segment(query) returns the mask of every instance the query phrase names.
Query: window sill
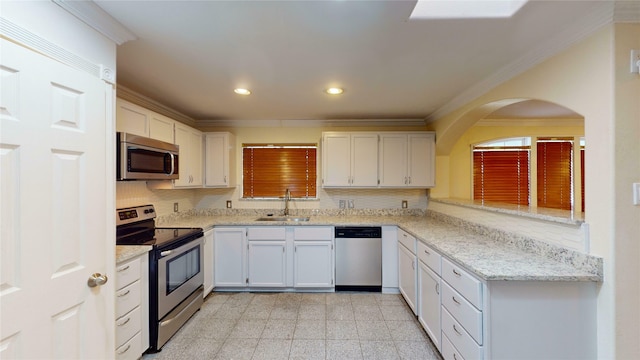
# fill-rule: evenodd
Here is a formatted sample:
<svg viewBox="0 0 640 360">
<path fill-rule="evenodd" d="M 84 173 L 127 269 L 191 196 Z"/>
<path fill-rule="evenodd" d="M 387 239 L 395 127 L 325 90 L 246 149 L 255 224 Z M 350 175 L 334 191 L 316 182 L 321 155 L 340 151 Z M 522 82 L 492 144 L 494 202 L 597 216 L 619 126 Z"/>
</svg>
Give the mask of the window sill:
<svg viewBox="0 0 640 360">
<path fill-rule="evenodd" d="M 563 224 L 579 226 L 584 223 L 584 213 L 575 214 L 571 211 L 527 206 L 523 206 L 501 203 L 489 203 L 465 199 L 458 199 L 444 198 L 438 199 L 430 197 L 429 201 L 460 206 L 475 209 L 498 213 L 513 215 Z"/>
</svg>

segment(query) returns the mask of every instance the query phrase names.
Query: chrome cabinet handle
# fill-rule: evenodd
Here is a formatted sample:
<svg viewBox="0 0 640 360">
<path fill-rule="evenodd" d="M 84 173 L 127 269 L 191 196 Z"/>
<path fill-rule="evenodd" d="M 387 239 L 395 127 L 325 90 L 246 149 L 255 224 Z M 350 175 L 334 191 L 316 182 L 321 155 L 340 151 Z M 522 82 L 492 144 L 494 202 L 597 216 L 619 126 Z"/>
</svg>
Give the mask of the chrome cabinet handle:
<svg viewBox="0 0 640 360">
<path fill-rule="evenodd" d="M 171 169 L 170 173 L 167 175 L 173 175 L 175 171 L 175 157 L 173 153 L 168 153 L 170 157 Z"/>
<path fill-rule="evenodd" d="M 126 266 L 118 269 L 117 272 L 120 272 L 128 270 L 130 267 L 130 265 L 128 265 Z"/>
<path fill-rule="evenodd" d="M 412 267 L 415 271 L 415 261 L 412 261 Z"/>
<path fill-rule="evenodd" d="M 435 290 L 438 295 L 440 294 L 439 289 L 439 283 L 436 283 L 435 286 Z"/>
<path fill-rule="evenodd" d="M 426 255 L 430 255 L 430 252 L 429 251 L 425 249 L 424 252 Z"/>
<path fill-rule="evenodd" d="M 457 329 L 457 328 L 455 324 L 453 324 L 453 330 L 460 336 L 464 335 Z"/>
<path fill-rule="evenodd" d="M 93 273 L 89 278 L 86 284 L 90 287 L 94 287 L 103 285 L 108 282 L 108 277 L 99 273 Z"/>
<path fill-rule="evenodd" d="M 127 290 L 127 291 L 121 294 L 118 294 L 117 297 L 123 297 L 127 296 L 130 292 L 130 289 Z"/>
<path fill-rule="evenodd" d="M 456 353 L 453 353 L 453 356 L 454 360 L 457 360 Z"/>
<path fill-rule="evenodd" d="M 170 255 L 173 251 L 172 250 L 168 250 L 166 251 L 162 251 L 160 254 L 162 257 Z"/>
<path fill-rule="evenodd" d="M 130 348 L 131 346 L 131 344 L 128 344 L 126 348 L 121 351 L 118 352 L 119 355 L 126 353 Z"/>
<path fill-rule="evenodd" d="M 128 317 L 125 321 L 119 324 L 116 325 L 120 327 L 121 326 L 122 326 L 126 325 L 130 320 L 132 318 Z"/>
<path fill-rule="evenodd" d="M 461 273 L 457 271 L 455 270 L 457 269 L 452 269 L 453 273 L 457 276 L 460 277 L 461 275 Z"/>
<path fill-rule="evenodd" d="M 454 297 L 456 296 L 452 296 L 452 299 L 454 302 L 455 303 L 458 305 L 462 304 Z"/>
</svg>

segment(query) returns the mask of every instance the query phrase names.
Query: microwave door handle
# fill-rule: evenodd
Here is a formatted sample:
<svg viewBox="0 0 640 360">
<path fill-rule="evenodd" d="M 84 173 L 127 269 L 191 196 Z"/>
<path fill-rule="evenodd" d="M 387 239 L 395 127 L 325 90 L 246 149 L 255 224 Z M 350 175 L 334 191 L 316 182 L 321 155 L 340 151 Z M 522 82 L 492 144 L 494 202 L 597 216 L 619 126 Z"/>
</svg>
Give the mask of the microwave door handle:
<svg viewBox="0 0 640 360">
<path fill-rule="evenodd" d="M 173 153 L 169 152 L 168 155 L 170 156 L 171 170 L 169 174 L 167 175 L 173 175 L 175 171 L 175 158 Z"/>
</svg>

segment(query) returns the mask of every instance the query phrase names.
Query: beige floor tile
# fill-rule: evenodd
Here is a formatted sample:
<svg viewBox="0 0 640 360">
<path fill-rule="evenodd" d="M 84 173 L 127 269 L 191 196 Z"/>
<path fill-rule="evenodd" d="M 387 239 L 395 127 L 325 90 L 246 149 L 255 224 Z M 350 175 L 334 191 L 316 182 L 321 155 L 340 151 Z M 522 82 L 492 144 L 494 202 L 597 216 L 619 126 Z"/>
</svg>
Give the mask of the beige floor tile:
<svg viewBox="0 0 640 360">
<path fill-rule="evenodd" d="M 355 340 L 359 339 L 356 323 L 354 320 L 340 321 L 331 320 L 327 320 L 326 325 L 326 338 L 334 340 L 343 339 L 351 339 Z"/>
<path fill-rule="evenodd" d="M 357 340 L 326 340 L 326 360 L 363 360 L 363 355 L 360 346 L 360 342 Z"/>
<path fill-rule="evenodd" d="M 294 360 L 304 360 L 325 359 L 325 340 L 320 340 L 294 339 L 292 342 L 290 355 L 289 359 Z"/>
</svg>

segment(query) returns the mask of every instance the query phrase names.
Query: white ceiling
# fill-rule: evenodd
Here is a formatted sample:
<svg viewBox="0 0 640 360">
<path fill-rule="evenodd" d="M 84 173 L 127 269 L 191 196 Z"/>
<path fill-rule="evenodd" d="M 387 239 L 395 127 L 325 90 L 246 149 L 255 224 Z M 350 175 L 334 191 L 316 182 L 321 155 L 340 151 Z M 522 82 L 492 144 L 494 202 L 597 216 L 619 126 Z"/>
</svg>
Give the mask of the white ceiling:
<svg viewBox="0 0 640 360">
<path fill-rule="evenodd" d="M 416 1 L 359 1 L 337 0 L 311 1 L 109 1 L 97 0 L 97 4 L 138 37 L 119 46 L 117 58 L 117 83 L 198 120 L 424 119 L 451 103 L 457 96 L 549 44 L 549 40 L 562 34 L 597 11 L 601 1 L 554 1 L 532 0 L 510 19 L 408 20 Z M 322 91 L 329 86 L 340 86 L 346 90 L 342 96 L 329 96 Z M 253 92 L 249 97 L 233 94 L 234 87 L 247 87 Z"/>
</svg>

